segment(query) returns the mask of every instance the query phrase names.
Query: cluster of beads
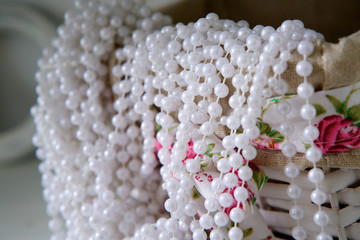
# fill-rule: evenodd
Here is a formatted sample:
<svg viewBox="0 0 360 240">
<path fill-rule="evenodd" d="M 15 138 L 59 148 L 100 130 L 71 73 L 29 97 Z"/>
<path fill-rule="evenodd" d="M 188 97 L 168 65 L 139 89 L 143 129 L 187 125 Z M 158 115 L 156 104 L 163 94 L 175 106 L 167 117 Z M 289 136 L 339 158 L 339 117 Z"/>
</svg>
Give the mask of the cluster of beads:
<svg viewBox="0 0 360 240">
<path fill-rule="evenodd" d="M 59 38 L 54 40 L 52 48 L 45 50 L 43 59 L 39 61 L 40 69 L 38 75 L 38 105 L 32 109 L 38 133 L 34 138 L 38 157 L 44 160 L 39 167 L 43 177 L 44 196 L 48 204 L 48 213 L 52 218 L 48 225 L 54 233 L 51 239 L 189 239 L 202 240 L 243 239 L 241 223 L 249 212 L 249 192 L 245 187 L 254 175 L 248 163 L 256 158 L 257 152 L 252 142 L 260 135 L 257 119 L 260 115 L 266 98 L 287 93 L 288 85 L 281 75 L 286 69 L 292 52 L 296 47 L 305 60 L 298 63 L 296 70 L 306 81 L 298 87 L 298 94 L 308 101 L 301 110 L 302 116 L 310 122 L 304 133 L 312 142 L 316 135 L 310 121 L 315 116 L 308 100 L 314 90 L 306 80 L 312 69 L 305 58 L 311 54 L 313 47 L 312 43 L 319 35 L 305 28 L 300 21 L 286 21 L 277 29 L 258 25 L 250 29 L 246 21 L 219 20 L 218 16 L 212 13 L 194 23 L 162 27 L 169 24 L 169 18 L 157 13 L 152 15 L 140 0 L 132 1 L 128 0 L 101 2 L 76 0 L 77 9 L 66 14 L 65 25 L 59 28 Z M 203 206 L 199 206 L 191 196 L 196 185 L 195 176 L 201 169 L 203 163 L 213 166 L 220 174 L 211 183 L 211 196 L 204 199 Z M 311 200 L 320 206 L 324 202 L 318 184 L 324 177 L 316 166 L 309 172 L 309 179 L 317 185 Z M 205 155 L 211 139 L 220 128 L 227 132 L 220 143 L 221 154 Z M 286 175 L 293 179 L 299 174 L 299 169 L 291 162 L 285 169 Z M 297 152 L 293 144 L 287 141 L 281 151 L 290 158 Z M 306 154 L 307 158 L 314 163 L 321 158 L 313 144 Z M 320 209 L 314 216 L 315 223 L 324 226 L 328 218 Z M 302 191 L 293 184 L 289 188 L 290 197 L 296 200 Z M 296 239 L 305 239 L 306 232 L 298 225 L 293 232 Z M 289 105 L 284 101 L 279 104 L 279 113 L 285 116 L 290 112 Z M 285 137 L 292 133 L 292 125 L 284 121 L 281 128 Z M 108 74 L 106 66 L 113 53 L 115 64 Z M 189 143 L 193 143 L 194 157 L 186 159 Z M 296 204 L 290 214 L 300 219 L 301 211 Z M 166 191 L 169 198 L 164 202 L 160 185 Z M 109 73 L 114 77 L 115 82 L 110 88 Z M 170 216 L 162 216 L 162 204 Z M 328 239 L 323 231 L 318 239 Z M 224 210 L 235 204 L 228 215 Z M 155 133 L 155 125 L 161 126 L 160 130 Z M 162 148 L 155 154 L 157 144 Z M 159 171 L 158 160 L 162 165 Z"/>
<path fill-rule="evenodd" d="M 245 183 L 252 178 L 252 171 L 247 164 L 256 157 L 256 150 L 250 142 L 260 135 L 256 119 L 261 113 L 261 107 L 266 99 L 274 94 L 283 95 L 288 91 L 287 83 L 279 76 L 285 71 L 292 52 L 301 40 L 306 39 L 313 31 L 305 30 L 300 21 L 286 21 L 277 31 L 271 27 L 256 26 L 253 30 L 249 29 L 247 23 L 243 21 L 237 23 L 227 20 L 219 20 L 215 14 L 210 14 L 206 17 L 188 25 L 178 24 L 174 27 L 165 27 L 161 30 L 149 35 L 144 42 L 139 42 L 136 48 L 147 54 L 149 58 L 135 57 L 131 63 L 136 66 L 150 61 L 146 76 L 136 76 L 137 81 L 144 82 L 147 90 L 145 99 L 139 97 L 135 107 L 140 115 L 150 111 L 152 102 L 160 109 L 155 118 L 156 123 L 162 126 L 162 130 L 157 133 L 157 138 L 162 147 L 157 156 L 163 165 L 160 171 L 169 197 L 165 202 L 165 208 L 171 215 L 164 227 L 158 231 L 161 236 L 178 236 L 179 227 L 183 225 L 183 231 L 188 230 L 183 223 L 188 222 L 193 218 L 190 229 L 193 239 L 204 239 L 208 237 L 205 230 L 211 230 L 209 239 L 242 239 L 242 231 L 237 225 L 244 219 L 246 204 L 249 194 L 244 187 Z M 219 178 L 214 179 L 211 185 L 214 195 L 204 201 L 205 212 L 199 212 L 190 197 L 192 188 L 196 184 L 193 175 L 200 171 L 201 165 L 205 160 L 216 166 L 220 174 Z M 207 147 L 207 138 L 213 135 L 220 124 L 230 129 L 230 134 L 224 137 L 222 141 L 223 150 L 221 156 L 216 155 L 211 158 L 204 157 Z M 235 89 L 229 99 L 230 112 L 224 112 L 220 101 L 230 94 L 228 79 Z M 189 142 L 193 140 L 196 156 L 184 162 Z M 289 141 L 282 150 L 286 156 L 293 156 L 297 151 Z M 288 187 L 293 198 L 298 198 L 302 191 L 296 184 Z M 148 157 L 143 158 L 142 170 L 148 169 L 150 174 L 154 164 L 149 164 Z M 286 115 L 290 109 L 285 101 L 279 105 L 280 114 Z M 292 125 L 284 123 L 282 127 L 285 135 L 291 135 Z M 224 209 L 231 206 L 236 201 L 238 206 L 233 208 L 228 216 L 224 213 Z M 230 220 L 236 225 L 227 233 L 223 230 L 230 225 Z M 134 238 L 141 238 L 142 233 L 138 231 Z M 297 166 L 291 165 L 294 169 L 296 175 L 299 171 Z M 268 77 L 271 68 L 276 75 Z M 153 95 L 153 102 L 148 99 L 148 94 Z M 234 197 L 229 193 L 230 189 L 234 190 Z M 195 214 L 200 214 L 199 219 L 194 218 Z M 170 130 L 177 124 L 176 131 Z M 242 133 L 236 132 L 242 128 Z M 177 119 L 173 117 L 177 112 Z M 119 69 L 120 65 L 113 68 Z"/>
<path fill-rule="evenodd" d="M 138 41 L 157 28 L 170 24 L 170 18 L 158 13 L 152 14 L 142 0 L 100 1 L 75 0 L 76 9 L 68 11 L 65 15 L 65 22 L 58 30 L 59 37 L 53 40 L 52 47 L 44 50 L 43 57 L 39 62 L 40 71 L 36 75 L 38 83 L 37 92 L 39 96 L 37 104 L 32 110 L 37 129 L 37 133 L 33 140 L 34 144 L 38 146 L 37 155 L 42 161 L 39 168 L 42 175 L 42 184 L 44 188 L 44 197 L 47 202 L 47 212 L 50 217 L 49 227 L 53 233 L 51 240 L 90 239 L 120 239 L 134 234 L 136 228 L 147 222 L 154 222 L 161 214 L 160 208 L 163 203 L 156 192 L 161 184 L 160 174 L 140 175 L 138 169 L 141 165 L 141 152 L 139 146 L 143 143 L 139 128 L 140 120 L 132 107 L 135 100 L 127 92 L 136 86 L 130 81 L 125 81 L 118 90 L 122 97 L 112 105 L 114 91 L 109 86 L 108 62 L 115 48 Z M 132 55 L 132 49 L 125 48 L 124 54 Z"/>
</svg>

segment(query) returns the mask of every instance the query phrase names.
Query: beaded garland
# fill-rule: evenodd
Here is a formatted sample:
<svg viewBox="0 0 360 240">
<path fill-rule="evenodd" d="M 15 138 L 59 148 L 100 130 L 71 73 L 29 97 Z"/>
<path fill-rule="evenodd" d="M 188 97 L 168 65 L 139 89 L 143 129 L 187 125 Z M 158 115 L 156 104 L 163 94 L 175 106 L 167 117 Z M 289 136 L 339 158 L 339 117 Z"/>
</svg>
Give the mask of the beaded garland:
<svg viewBox="0 0 360 240">
<path fill-rule="evenodd" d="M 59 37 L 52 42 L 53 47 L 45 50 L 43 58 L 39 62 L 40 70 L 37 74 L 38 104 L 32 110 L 37 128 L 34 144 L 38 147 L 37 156 L 44 161 L 40 164 L 45 199 L 48 203 L 47 212 L 51 217 L 49 227 L 53 232 L 52 239 L 213 239 L 243 239 L 241 224 L 248 214 L 246 210 L 252 207 L 248 201 L 250 194 L 246 186 L 253 176 L 253 170 L 249 165 L 257 153 L 253 143 L 260 133 L 257 122 L 266 98 L 286 95 L 289 85 L 281 77 L 295 48 L 305 58 L 296 65 L 296 73 L 305 79 L 299 87 L 296 93 L 307 101 L 301 109 L 301 116 L 310 122 L 304 130 L 304 136 L 311 144 L 305 157 L 314 164 L 308 179 L 316 185 L 310 199 L 320 207 L 314 216 L 314 222 L 322 228 L 316 240 L 333 239 L 323 229 L 330 219 L 320 208 L 327 196 L 317 187 L 325 175 L 315 164 L 321 159 L 321 152 L 313 143 L 319 133 L 311 123 L 316 111 L 308 100 L 315 90 L 307 80 L 312 71 L 312 65 L 307 60 L 314 48 L 314 42 L 322 38 L 321 34 L 305 28 L 300 20 L 286 21 L 277 29 L 258 25 L 251 30 L 246 21 L 220 20 L 214 12 L 194 23 L 167 26 L 171 19 L 158 13 L 152 14 L 141 0 L 85 1 L 75 0 L 76 10 L 67 12 L 64 25 L 58 29 Z M 296 200 L 301 196 L 301 188 L 294 183 L 300 169 L 290 161 L 296 152 L 296 146 L 286 139 L 293 133 L 293 123 L 286 121 L 286 117 L 292 109 L 285 99 L 278 104 L 278 111 L 285 119 L 280 129 L 286 140 L 280 151 L 290 160 L 284 171 L 292 181 L 287 194 L 295 201 L 289 215 L 299 222 L 292 232 L 294 239 L 306 239 L 307 233 L 300 223 L 304 213 Z M 196 185 L 195 176 L 205 164 L 215 167 L 219 174 L 211 183 L 211 196 L 204 199 L 201 209 L 191 196 Z M 221 127 L 229 133 L 216 146 L 221 154 L 206 155 L 211 139 Z M 117 81 L 109 87 L 107 64 L 113 52 L 116 63 L 109 71 Z M 186 157 L 191 142 L 194 152 L 190 158 Z M 224 211 L 236 202 L 228 214 Z M 166 191 L 168 198 L 164 203 L 165 193 L 161 189 Z M 162 146 L 155 152 L 156 144 Z M 162 210 L 163 205 L 169 214 Z"/>
</svg>

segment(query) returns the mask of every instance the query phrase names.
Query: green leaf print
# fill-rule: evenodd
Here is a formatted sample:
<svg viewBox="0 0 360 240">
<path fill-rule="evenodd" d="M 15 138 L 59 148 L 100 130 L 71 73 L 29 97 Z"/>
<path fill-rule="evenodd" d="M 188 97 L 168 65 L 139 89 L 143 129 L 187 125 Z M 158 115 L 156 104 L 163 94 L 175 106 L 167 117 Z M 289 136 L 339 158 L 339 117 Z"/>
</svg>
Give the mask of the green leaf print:
<svg viewBox="0 0 360 240">
<path fill-rule="evenodd" d="M 256 185 L 259 191 L 261 188 L 268 179 L 268 178 L 263 170 L 259 170 L 261 171 L 253 171 L 253 176 L 252 178 L 256 184 Z"/>
<path fill-rule="evenodd" d="M 215 145 L 214 143 L 210 143 L 212 144 L 208 144 L 207 149 L 205 153 L 205 155 L 209 156 L 210 157 L 214 156 L 212 155 L 214 154 L 210 152 L 214 149 Z"/>
<path fill-rule="evenodd" d="M 259 122 L 258 125 L 260 131 L 260 135 L 268 135 L 271 131 L 271 126 L 268 124 L 263 122 Z"/>
<path fill-rule="evenodd" d="M 307 143 L 305 143 L 303 142 L 305 149 L 305 150 L 309 150 L 307 149 L 311 148 L 311 144 Z"/>
<path fill-rule="evenodd" d="M 205 169 L 209 164 L 210 163 L 206 161 L 202 161 L 200 165 L 202 171 L 205 171 L 204 167 Z"/>
<path fill-rule="evenodd" d="M 156 123 L 155 124 L 155 128 L 156 132 L 160 131 L 162 128 L 162 126 Z"/>
<path fill-rule="evenodd" d="M 327 112 L 325 108 L 326 107 L 321 106 L 323 105 L 317 104 L 313 104 L 314 108 L 315 106 L 316 112 L 316 117 L 326 113 Z"/>
<path fill-rule="evenodd" d="M 331 102 L 335 109 L 337 113 L 344 115 L 345 113 L 343 107 L 343 103 L 335 97 L 330 95 L 326 95 L 327 99 Z"/>
<path fill-rule="evenodd" d="M 248 229 L 241 230 L 243 231 L 243 238 L 245 238 L 249 236 L 253 233 L 253 229 L 252 228 L 248 228 Z"/>
<path fill-rule="evenodd" d="M 279 98 L 274 98 L 269 101 L 271 102 L 277 103 L 281 100 Z"/>
<path fill-rule="evenodd" d="M 199 199 L 197 198 L 201 197 L 201 195 L 196 188 L 197 187 L 193 187 L 192 192 L 192 198 L 195 199 Z"/>
<path fill-rule="evenodd" d="M 359 122 L 360 120 L 360 104 L 356 105 L 355 105 L 349 108 L 346 113 L 346 118 L 347 118 L 353 122 Z"/>
<path fill-rule="evenodd" d="M 284 141 L 284 136 L 282 136 L 282 134 L 278 131 L 276 129 L 272 129 L 270 133 L 268 134 L 267 135 L 274 140 L 276 141 L 274 142 L 280 143 Z"/>
</svg>

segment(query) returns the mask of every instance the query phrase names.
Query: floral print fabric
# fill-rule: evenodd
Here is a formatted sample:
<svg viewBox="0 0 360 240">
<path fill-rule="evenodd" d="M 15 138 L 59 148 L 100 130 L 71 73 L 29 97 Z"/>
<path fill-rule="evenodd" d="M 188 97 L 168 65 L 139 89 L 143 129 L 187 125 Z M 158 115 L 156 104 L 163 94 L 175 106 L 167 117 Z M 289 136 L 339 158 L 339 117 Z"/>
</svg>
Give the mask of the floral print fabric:
<svg viewBox="0 0 360 240">
<path fill-rule="evenodd" d="M 330 153 L 346 151 L 360 147 L 360 82 L 351 86 L 331 90 L 315 92 L 309 102 L 316 108 L 316 117 L 312 123 L 319 129 L 319 136 L 315 141 L 315 145 L 322 150 L 323 153 Z M 295 144 L 298 152 L 304 152 L 309 147 L 309 143 L 303 138 L 302 130 L 308 123 L 300 117 L 299 109 L 305 100 L 295 95 L 286 95 L 285 97 L 269 99 L 263 109 L 258 125 L 260 129 L 260 137 L 254 140 L 254 144 L 261 148 L 272 149 L 280 149 L 284 139 L 283 135 L 279 131 L 280 124 L 285 120 L 282 116 L 277 113 L 276 105 L 280 102 L 286 99 L 290 103 L 292 111 L 289 115 L 288 121 L 294 123 L 295 127 L 295 132 L 288 139 Z"/>
</svg>

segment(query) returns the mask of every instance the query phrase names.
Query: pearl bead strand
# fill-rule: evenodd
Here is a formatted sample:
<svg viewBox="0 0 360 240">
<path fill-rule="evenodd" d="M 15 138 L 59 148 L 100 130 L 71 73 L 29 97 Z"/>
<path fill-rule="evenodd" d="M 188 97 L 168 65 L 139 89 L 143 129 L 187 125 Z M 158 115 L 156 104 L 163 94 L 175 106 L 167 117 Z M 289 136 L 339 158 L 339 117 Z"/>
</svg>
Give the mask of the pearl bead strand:
<svg viewBox="0 0 360 240">
<path fill-rule="evenodd" d="M 316 115 L 316 108 L 310 104 L 309 101 L 314 92 L 314 87 L 308 83 L 307 78 L 313 71 L 313 67 L 311 63 L 307 61 L 307 57 L 311 55 L 314 49 L 314 41 L 316 40 L 314 32 L 309 31 L 305 33 L 305 39 L 298 44 L 297 51 L 305 58 L 296 65 L 296 71 L 300 76 L 304 77 L 304 82 L 297 87 L 297 92 L 300 97 L 305 99 L 306 104 L 302 106 L 300 112 L 302 118 L 308 121 L 308 125 L 304 130 L 304 138 L 309 141 L 311 146 L 306 151 L 305 155 L 308 161 L 313 162 L 313 169 L 309 170 L 308 177 L 309 181 L 315 185 L 315 190 L 312 191 L 310 200 L 319 206 L 319 210 L 314 214 L 314 221 L 316 225 L 320 226 L 321 231 L 316 238 L 318 240 L 329 240 L 333 238 L 328 233 L 324 232 L 324 228 L 329 222 L 329 216 L 322 210 L 321 205 L 326 202 L 327 197 L 323 191 L 319 189 L 319 185 L 324 179 L 324 173 L 321 169 L 316 167 L 316 163 L 322 159 L 322 151 L 314 145 L 313 141 L 318 137 L 319 133 L 318 129 L 312 125 L 311 121 Z"/>
</svg>

